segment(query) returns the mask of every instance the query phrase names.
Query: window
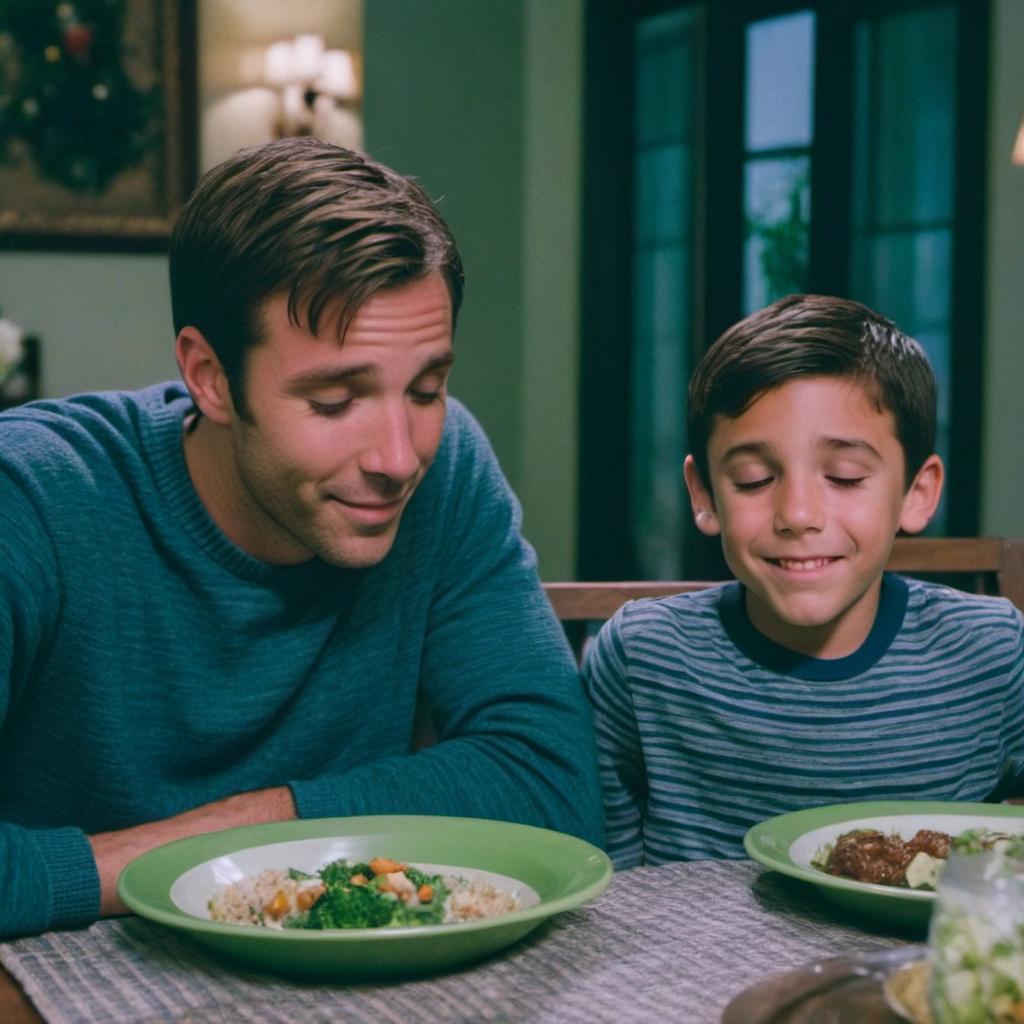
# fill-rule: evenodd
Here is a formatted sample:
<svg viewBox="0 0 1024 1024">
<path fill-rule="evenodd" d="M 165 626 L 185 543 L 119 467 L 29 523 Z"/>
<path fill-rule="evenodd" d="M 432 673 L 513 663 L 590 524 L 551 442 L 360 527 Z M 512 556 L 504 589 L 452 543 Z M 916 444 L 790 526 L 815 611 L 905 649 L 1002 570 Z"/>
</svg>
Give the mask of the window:
<svg viewBox="0 0 1024 1024">
<path fill-rule="evenodd" d="M 940 382 L 939 449 L 948 466 L 947 496 L 932 531 L 967 535 L 976 531 L 980 385 L 982 207 L 987 4 L 955 0 L 856 0 L 847 4 L 753 0 L 689 3 L 666 0 L 604 0 L 588 10 L 584 309 L 580 537 L 580 578 L 668 578 L 724 575 L 719 549 L 694 531 L 682 482 L 686 386 L 695 358 L 730 323 L 783 295 L 800 290 L 845 295 L 877 308 L 925 346 Z"/>
<path fill-rule="evenodd" d="M 680 484 L 680 453 L 685 451 L 685 409 L 679 385 L 689 377 L 693 302 L 693 263 L 696 245 L 693 180 L 696 161 L 695 114 L 697 19 L 691 8 L 639 19 L 635 25 L 634 48 L 637 81 L 633 144 L 634 174 L 632 265 L 633 298 L 630 407 L 632 434 L 630 530 L 638 563 L 649 577 L 671 578 L 679 575 L 686 504 Z"/>
<path fill-rule="evenodd" d="M 781 297 L 807 288 L 809 253 L 811 154 L 813 139 L 814 74 L 814 13 L 806 11 L 750 23 L 746 32 L 746 70 L 744 152 L 744 211 L 745 217 L 743 314 L 750 313 Z"/>
</svg>

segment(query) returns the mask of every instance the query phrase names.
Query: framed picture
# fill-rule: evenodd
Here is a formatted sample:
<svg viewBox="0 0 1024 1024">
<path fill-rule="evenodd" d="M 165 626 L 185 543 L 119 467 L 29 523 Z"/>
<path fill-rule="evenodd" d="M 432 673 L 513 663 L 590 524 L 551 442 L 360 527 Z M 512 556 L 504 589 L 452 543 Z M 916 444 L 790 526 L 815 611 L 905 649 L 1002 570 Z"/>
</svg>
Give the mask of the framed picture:
<svg viewBox="0 0 1024 1024">
<path fill-rule="evenodd" d="M 0 249 L 157 250 L 165 247 L 174 219 L 194 183 L 196 162 L 195 71 L 195 0 L 20 0 L 0 5 Z"/>
</svg>

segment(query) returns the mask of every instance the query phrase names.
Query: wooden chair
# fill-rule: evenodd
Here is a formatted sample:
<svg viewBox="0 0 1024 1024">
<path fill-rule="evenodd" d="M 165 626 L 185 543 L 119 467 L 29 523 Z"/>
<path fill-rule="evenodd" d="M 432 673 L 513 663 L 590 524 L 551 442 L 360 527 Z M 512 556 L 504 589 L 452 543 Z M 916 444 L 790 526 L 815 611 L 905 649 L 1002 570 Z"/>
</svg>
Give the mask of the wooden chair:
<svg viewBox="0 0 1024 1024">
<path fill-rule="evenodd" d="M 908 575 L 936 578 L 971 592 L 1008 597 L 1019 609 L 1024 610 L 1024 540 L 995 538 L 898 538 L 887 567 Z M 670 581 L 634 582 L 551 582 L 543 585 L 558 617 L 563 623 L 608 619 L 625 601 L 647 597 L 658 597 L 704 589 L 715 584 L 705 581 Z"/>
</svg>

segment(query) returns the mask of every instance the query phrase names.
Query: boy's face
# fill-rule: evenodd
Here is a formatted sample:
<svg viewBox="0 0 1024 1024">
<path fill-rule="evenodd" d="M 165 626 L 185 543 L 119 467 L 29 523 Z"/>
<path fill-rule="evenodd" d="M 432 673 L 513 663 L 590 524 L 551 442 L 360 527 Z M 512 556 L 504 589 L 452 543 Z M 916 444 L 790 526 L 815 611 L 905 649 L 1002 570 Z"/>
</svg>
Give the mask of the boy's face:
<svg viewBox="0 0 1024 1024">
<path fill-rule="evenodd" d="M 786 647 L 821 657 L 841 657 L 857 649 L 871 630 L 877 608 L 882 574 L 898 529 L 916 533 L 926 526 L 939 500 L 943 475 L 941 460 L 931 455 L 906 490 L 904 453 L 890 411 L 879 412 L 858 382 L 845 378 L 813 377 L 795 379 L 758 397 L 738 418 L 717 417 L 708 442 L 710 493 L 699 478 L 691 455 L 686 461 L 685 474 L 698 527 L 707 535 L 721 534 L 725 557 L 733 573 L 747 588 L 747 613 L 757 630 Z"/>
</svg>

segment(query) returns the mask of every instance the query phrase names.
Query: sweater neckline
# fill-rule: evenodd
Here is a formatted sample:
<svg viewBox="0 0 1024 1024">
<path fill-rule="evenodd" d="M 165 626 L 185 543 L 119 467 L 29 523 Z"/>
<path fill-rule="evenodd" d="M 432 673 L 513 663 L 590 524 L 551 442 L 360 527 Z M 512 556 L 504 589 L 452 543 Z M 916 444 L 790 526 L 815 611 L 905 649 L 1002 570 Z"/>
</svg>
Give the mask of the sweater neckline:
<svg viewBox="0 0 1024 1024">
<path fill-rule="evenodd" d="M 867 671 L 884 656 L 902 627 L 908 602 L 909 588 L 905 579 L 890 573 L 883 573 L 878 607 L 872 628 L 860 647 L 849 655 L 833 659 L 821 659 L 792 650 L 766 637 L 753 626 L 746 612 L 745 588 L 738 582 L 725 586 L 719 608 L 719 612 L 723 627 L 730 639 L 741 652 L 756 663 L 772 671 L 810 681 L 845 680 Z"/>
<path fill-rule="evenodd" d="M 141 425 L 142 443 L 161 495 L 169 511 L 196 545 L 220 566 L 237 576 L 257 583 L 285 590 L 306 588 L 331 576 L 336 580 L 339 576 L 354 575 L 355 571 L 334 567 L 315 557 L 299 564 L 283 566 L 268 563 L 249 554 L 228 538 L 214 521 L 197 493 L 188 470 L 184 449 L 184 426 L 187 416 L 196 411 L 190 396 L 182 384 L 170 382 L 158 388 L 150 409 L 151 416 L 143 419 Z"/>
</svg>

